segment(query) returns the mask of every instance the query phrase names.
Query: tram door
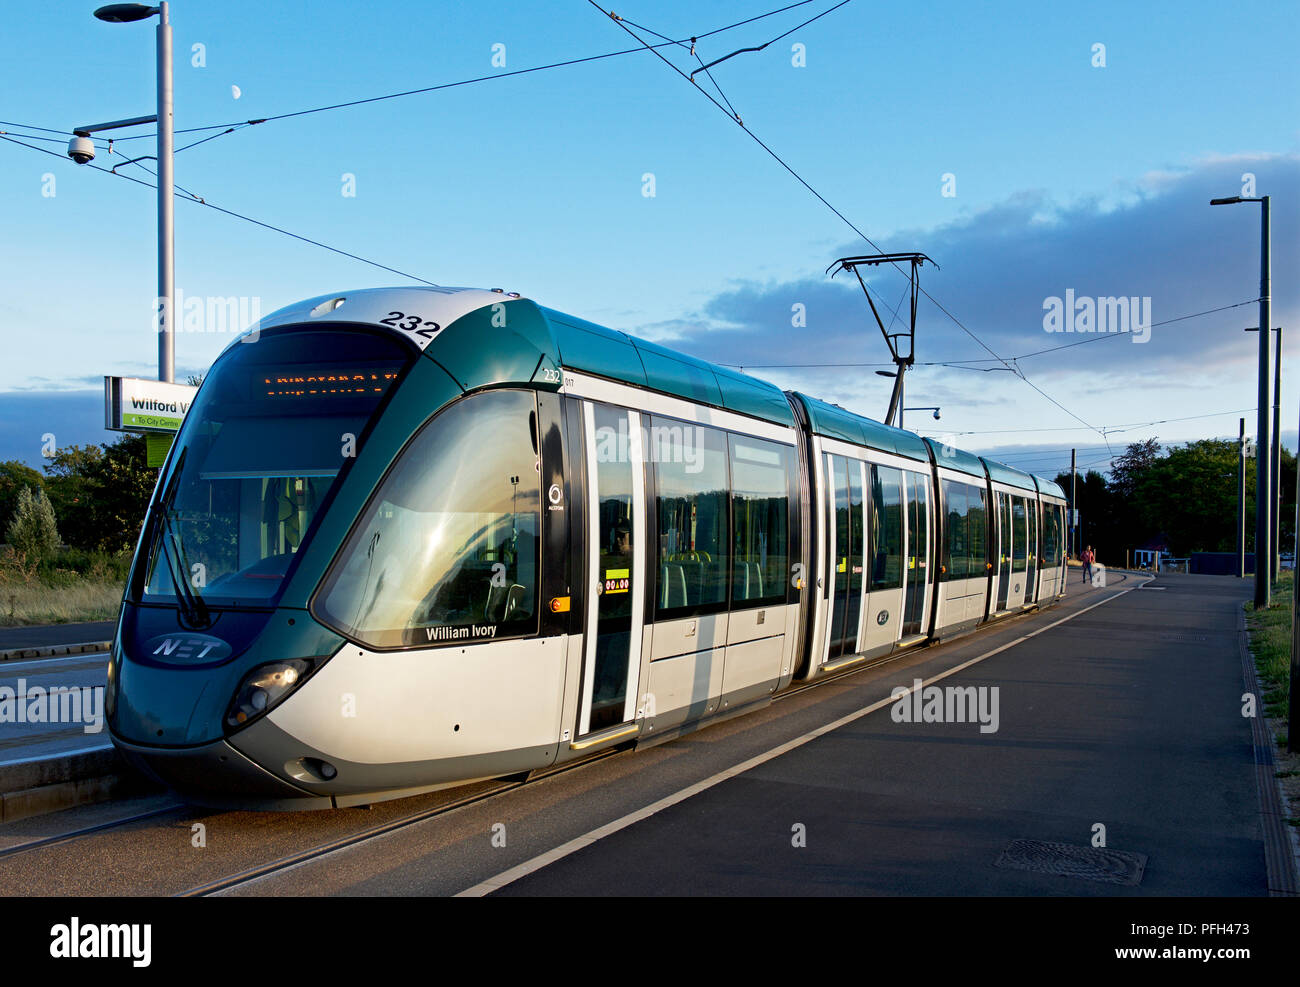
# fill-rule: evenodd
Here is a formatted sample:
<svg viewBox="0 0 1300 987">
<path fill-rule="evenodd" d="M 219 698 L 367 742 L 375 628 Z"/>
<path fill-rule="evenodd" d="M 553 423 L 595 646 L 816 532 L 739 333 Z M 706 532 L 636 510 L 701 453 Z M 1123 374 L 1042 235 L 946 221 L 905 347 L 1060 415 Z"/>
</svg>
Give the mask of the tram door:
<svg viewBox="0 0 1300 987">
<path fill-rule="evenodd" d="M 1039 550 L 1039 513 L 1037 500 L 1029 497 L 1026 501 L 1028 520 L 1028 536 L 1027 551 L 1028 555 L 1025 596 L 1024 601 L 1026 605 L 1034 603 L 1038 595 L 1037 589 L 1038 569 L 1037 563 Z"/>
<path fill-rule="evenodd" d="M 579 737 L 634 720 L 641 661 L 645 590 L 645 490 L 640 416 L 637 412 L 584 401 L 587 491 L 587 542 L 588 604 L 585 630 L 582 690 L 579 707 Z"/>
<path fill-rule="evenodd" d="M 1010 585 L 1007 604 L 1008 608 L 1018 608 L 1024 603 L 1026 592 L 1026 574 L 1028 558 L 1028 514 L 1024 497 L 1008 496 L 1012 528 L 1011 545 L 1011 562 Z"/>
<path fill-rule="evenodd" d="M 857 653 L 864 569 L 863 465 L 858 461 L 827 453 L 825 459 L 830 527 L 828 546 L 829 570 L 825 584 L 830 616 L 830 621 L 825 660 L 829 662 Z"/>
<path fill-rule="evenodd" d="M 929 597 L 929 537 L 928 489 L 924 477 L 918 473 L 904 472 L 907 513 L 907 543 L 903 621 L 901 632 L 903 638 L 923 633 L 926 604 Z"/>
<path fill-rule="evenodd" d="M 1012 529 L 1010 513 L 1010 498 L 1002 492 L 995 492 L 997 526 L 997 592 L 995 612 L 1007 610 L 1011 571 L 1011 541 Z"/>
<path fill-rule="evenodd" d="M 905 540 L 906 511 L 903 489 L 903 471 L 895 468 L 872 464 L 869 468 L 871 483 L 868 498 L 869 556 L 866 576 L 868 591 L 862 650 L 867 651 L 896 642 L 899 638 L 902 626 L 904 605 Z"/>
</svg>

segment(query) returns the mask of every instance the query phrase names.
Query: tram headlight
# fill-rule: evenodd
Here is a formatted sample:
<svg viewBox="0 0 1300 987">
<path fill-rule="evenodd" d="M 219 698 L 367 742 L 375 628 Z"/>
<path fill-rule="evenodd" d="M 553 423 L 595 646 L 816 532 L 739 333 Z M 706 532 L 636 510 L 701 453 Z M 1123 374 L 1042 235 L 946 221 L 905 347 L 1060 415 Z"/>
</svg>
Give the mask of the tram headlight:
<svg viewBox="0 0 1300 987">
<path fill-rule="evenodd" d="M 291 691 L 311 669 L 311 663 L 303 659 L 292 659 L 259 666 L 249 673 L 235 693 L 225 718 L 227 728 L 240 728 L 273 707 Z"/>
</svg>

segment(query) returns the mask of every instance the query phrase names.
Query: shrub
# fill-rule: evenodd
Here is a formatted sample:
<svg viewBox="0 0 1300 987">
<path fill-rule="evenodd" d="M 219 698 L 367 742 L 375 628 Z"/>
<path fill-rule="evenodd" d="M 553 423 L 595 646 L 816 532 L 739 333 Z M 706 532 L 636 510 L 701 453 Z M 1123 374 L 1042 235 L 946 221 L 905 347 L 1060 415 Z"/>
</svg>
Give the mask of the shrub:
<svg viewBox="0 0 1300 987">
<path fill-rule="evenodd" d="M 31 487 L 24 487 L 19 494 L 17 505 L 7 531 L 7 540 L 16 552 L 22 553 L 36 565 L 53 556 L 60 544 L 53 507 L 43 489 L 38 489 L 34 497 Z"/>
<path fill-rule="evenodd" d="M 41 473 L 16 460 L 0 462 L 0 532 L 6 531 L 15 511 L 20 492 L 26 487 L 43 488 L 45 481 Z"/>
</svg>

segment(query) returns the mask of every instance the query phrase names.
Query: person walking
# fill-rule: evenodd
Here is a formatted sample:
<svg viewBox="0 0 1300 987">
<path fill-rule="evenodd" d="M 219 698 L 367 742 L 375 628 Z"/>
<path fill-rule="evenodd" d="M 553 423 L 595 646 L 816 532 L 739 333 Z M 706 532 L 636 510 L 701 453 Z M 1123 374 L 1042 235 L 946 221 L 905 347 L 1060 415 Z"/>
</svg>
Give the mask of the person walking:
<svg viewBox="0 0 1300 987">
<path fill-rule="evenodd" d="M 1092 567 L 1095 557 L 1092 547 L 1088 545 L 1080 557 L 1084 569 L 1083 580 L 1086 584 L 1092 581 Z"/>
</svg>

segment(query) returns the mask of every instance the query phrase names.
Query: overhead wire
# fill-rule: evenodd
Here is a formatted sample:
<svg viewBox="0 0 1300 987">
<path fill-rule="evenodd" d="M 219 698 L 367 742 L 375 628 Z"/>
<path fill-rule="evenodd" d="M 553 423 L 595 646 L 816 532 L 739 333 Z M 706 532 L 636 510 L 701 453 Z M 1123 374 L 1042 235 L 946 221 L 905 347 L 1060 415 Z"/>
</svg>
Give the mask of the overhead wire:
<svg viewBox="0 0 1300 987">
<path fill-rule="evenodd" d="M 653 46 L 640 37 L 613 11 L 606 10 L 595 0 L 588 0 L 589 4 L 606 16 L 684 79 L 689 82 L 722 112 L 728 114 L 741 129 L 806 189 L 860 237 L 879 252 L 880 247 L 798 173 L 779 155 L 740 120 L 734 116 L 708 92 L 694 84 L 693 80 L 656 49 L 664 45 Z M 1028 379 L 1021 368 L 1002 358 L 975 333 L 964 324 L 923 287 L 917 289 L 938 308 L 944 315 L 988 353 L 1014 373 L 1035 391 L 1059 409 L 1089 429 L 1096 431 L 1095 427 L 1076 414 Z M 826 12 L 839 8 L 850 0 L 844 0 Z M 905 272 L 895 263 L 894 268 L 906 276 Z"/>
<path fill-rule="evenodd" d="M 849 367 L 862 368 L 892 366 L 892 363 L 816 363 L 743 365 L 749 369 L 800 369 Z M 1107 333 L 1064 345 L 1009 357 L 1004 362 L 1000 357 L 996 362 L 1003 363 L 1017 361 L 1094 341 L 1099 338 L 1119 338 L 1131 336 L 1131 333 Z M 1152 328 L 1258 303 L 1259 298 L 1248 300 L 1184 315 L 1152 324 Z M 962 369 L 983 370 L 987 368 L 965 366 L 972 363 L 995 362 L 986 358 L 951 361 L 931 361 L 914 363 L 915 367 L 944 367 L 952 369 Z M 742 365 L 728 364 L 729 367 L 736 368 Z M 999 367 L 987 369 L 1005 369 Z"/>
<path fill-rule="evenodd" d="M 435 85 L 313 107 L 254 119 L 175 130 L 175 134 L 196 133 L 236 126 L 259 124 L 443 90 L 580 64 L 642 52 L 646 47 L 657 48 L 682 43 L 678 41 L 669 40 L 653 46 L 642 44 L 637 47 L 548 63 L 543 65 L 501 72 Z M 813 0 L 800 0 L 794 3 L 694 35 L 696 40 L 714 36 L 813 2 Z M 154 135 L 144 134 L 118 138 L 122 140 L 144 139 Z M 54 129 L 53 133 L 65 133 Z"/>
<path fill-rule="evenodd" d="M 337 254 L 432 287 L 439 287 L 436 283 L 404 271 L 283 228 L 218 205 L 191 193 L 178 196 L 182 201 L 189 201 L 251 224 L 267 229 Z M 156 190 L 157 186 L 111 169 L 88 163 L 82 166 Z M 54 156 L 66 162 L 66 157 L 48 149 L 25 143 L 8 136 L 0 135 L 1 140 Z"/>
</svg>

